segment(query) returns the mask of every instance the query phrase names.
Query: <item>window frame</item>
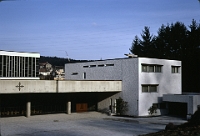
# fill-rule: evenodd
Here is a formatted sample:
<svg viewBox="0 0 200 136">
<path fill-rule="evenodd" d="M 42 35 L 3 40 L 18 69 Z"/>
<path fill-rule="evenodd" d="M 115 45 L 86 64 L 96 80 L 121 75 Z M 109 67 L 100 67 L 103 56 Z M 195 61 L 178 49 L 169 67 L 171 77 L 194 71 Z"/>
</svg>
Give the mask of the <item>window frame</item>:
<svg viewBox="0 0 200 136">
<path fill-rule="evenodd" d="M 141 72 L 152 73 L 162 73 L 162 69 L 163 65 L 157 64 L 141 64 Z M 154 69 L 149 69 L 152 68 Z"/>
<path fill-rule="evenodd" d="M 142 88 L 141 88 L 142 93 L 158 93 L 159 92 L 159 84 L 143 84 L 141 85 Z M 156 91 L 152 91 L 152 89 L 155 89 Z M 153 86 L 154 88 L 152 88 Z M 156 88 L 156 89 L 155 88 Z M 145 91 L 144 91 L 145 90 Z"/>
<path fill-rule="evenodd" d="M 171 66 L 171 73 L 174 74 L 180 74 L 180 67 L 182 66 Z"/>
</svg>

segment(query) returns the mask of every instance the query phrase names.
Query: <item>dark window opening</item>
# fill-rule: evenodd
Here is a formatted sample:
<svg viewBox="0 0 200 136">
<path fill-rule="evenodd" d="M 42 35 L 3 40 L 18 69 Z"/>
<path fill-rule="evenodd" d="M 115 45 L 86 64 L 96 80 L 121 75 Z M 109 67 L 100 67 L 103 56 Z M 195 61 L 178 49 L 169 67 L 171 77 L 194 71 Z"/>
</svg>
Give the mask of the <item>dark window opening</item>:
<svg viewBox="0 0 200 136">
<path fill-rule="evenodd" d="M 90 65 L 90 67 L 96 67 L 96 65 Z"/>
<path fill-rule="evenodd" d="M 114 64 L 106 64 L 106 66 L 114 66 Z"/>
<path fill-rule="evenodd" d="M 104 67 L 104 64 L 100 64 L 102 65 L 98 65 L 98 67 Z"/>
</svg>

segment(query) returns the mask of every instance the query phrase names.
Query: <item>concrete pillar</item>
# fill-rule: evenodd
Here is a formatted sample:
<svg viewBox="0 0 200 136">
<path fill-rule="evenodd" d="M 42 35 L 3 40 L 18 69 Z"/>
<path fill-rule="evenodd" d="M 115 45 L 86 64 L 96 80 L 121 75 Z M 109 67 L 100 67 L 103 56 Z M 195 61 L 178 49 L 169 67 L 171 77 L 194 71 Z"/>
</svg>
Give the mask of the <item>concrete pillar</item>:
<svg viewBox="0 0 200 136">
<path fill-rule="evenodd" d="M 26 108 L 26 116 L 27 118 L 31 116 L 31 95 L 29 94 L 27 94 Z"/>
<path fill-rule="evenodd" d="M 27 118 L 31 116 L 31 102 L 29 100 L 26 104 L 26 116 Z"/>
<path fill-rule="evenodd" d="M 67 114 L 71 114 L 71 102 L 69 100 L 66 105 L 67 109 L 66 113 L 67 111 Z"/>
</svg>

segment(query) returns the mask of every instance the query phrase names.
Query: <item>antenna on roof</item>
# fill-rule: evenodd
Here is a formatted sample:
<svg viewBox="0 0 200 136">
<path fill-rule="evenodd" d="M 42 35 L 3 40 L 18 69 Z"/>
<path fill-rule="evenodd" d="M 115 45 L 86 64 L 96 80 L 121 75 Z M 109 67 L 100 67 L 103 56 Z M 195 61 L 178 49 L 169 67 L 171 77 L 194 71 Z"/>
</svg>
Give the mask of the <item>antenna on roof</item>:
<svg viewBox="0 0 200 136">
<path fill-rule="evenodd" d="M 129 57 L 130 58 L 135 58 L 139 56 L 132 54 L 128 53 L 130 54 L 124 54 L 124 55 Z"/>
<path fill-rule="evenodd" d="M 68 54 L 67 51 L 65 51 L 67 59 L 68 59 L 68 62 L 70 62 L 70 59 Z"/>
</svg>

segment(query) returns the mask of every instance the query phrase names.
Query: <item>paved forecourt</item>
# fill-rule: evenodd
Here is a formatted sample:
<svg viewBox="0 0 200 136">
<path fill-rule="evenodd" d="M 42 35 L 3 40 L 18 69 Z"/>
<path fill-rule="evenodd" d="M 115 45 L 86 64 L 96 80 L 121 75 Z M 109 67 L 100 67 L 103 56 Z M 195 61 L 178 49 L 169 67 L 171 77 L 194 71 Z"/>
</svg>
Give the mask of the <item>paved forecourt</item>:
<svg viewBox="0 0 200 136">
<path fill-rule="evenodd" d="M 19 117 L 1 118 L 1 136 L 14 136 L 18 135 L 23 136 L 66 136 L 101 136 L 105 135 L 126 136 L 135 136 L 141 134 L 149 133 L 159 131 L 164 129 L 166 124 L 172 122 L 176 124 L 180 124 L 185 122 L 185 120 L 179 118 L 167 117 L 139 118 L 128 118 L 112 116 L 108 116 L 108 115 L 96 112 L 87 112 L 83 113 L 73 113 L 69 115 L 65 114 L 56 114 L 42 115 L 32 116 L 29 118 L 23 117 Z"/>
</svg>

